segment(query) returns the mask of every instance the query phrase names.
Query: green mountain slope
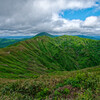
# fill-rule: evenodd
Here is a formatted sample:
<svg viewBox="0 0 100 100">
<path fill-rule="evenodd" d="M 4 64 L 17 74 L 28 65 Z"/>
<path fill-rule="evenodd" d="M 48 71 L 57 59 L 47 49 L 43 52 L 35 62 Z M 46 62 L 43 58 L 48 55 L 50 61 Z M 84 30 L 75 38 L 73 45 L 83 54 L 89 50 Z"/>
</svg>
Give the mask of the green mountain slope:
<svg viewBox="0 0 100 100">
<path fill-rule="evenodd" d="M 53 38 L 45 36 L 39 37 L 40 36 L 29 39 L 25 41 L 20 41 L 20 42 L 5 48 L 1 49 L 0 50 L 0 77 L 5 78 L 24 78 L 35 77 L 40 74 L 43 74 L 48 72 L 59 71 L 67 70 L 67 71 L 79 69 L 100 65 L 100 41 L 93 40 L 81 38 L 74 36 L 64 36 Z"/>
</svg>

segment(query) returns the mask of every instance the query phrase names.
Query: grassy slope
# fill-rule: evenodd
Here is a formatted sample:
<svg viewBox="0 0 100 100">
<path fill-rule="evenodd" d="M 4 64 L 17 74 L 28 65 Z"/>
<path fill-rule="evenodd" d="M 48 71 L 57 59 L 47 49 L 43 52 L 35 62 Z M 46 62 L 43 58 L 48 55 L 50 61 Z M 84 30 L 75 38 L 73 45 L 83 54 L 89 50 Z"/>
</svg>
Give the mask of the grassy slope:
<svg viewBox="0 0 100 100">
<path fill-rule="evenodd" d="M 100 100 L 99 94 L 100 84 L 100 66 L 95 67 L 89 68 L 88 68 L 80 70 L 74 71 L 58 71 L 51 73 L 43 75 L 41 75 L 37 78 L 33 79 L 10 80 L 6 79 L 0 79 L 0 100 L 46 100 L 61 100 L 61 98 L 64 100 L 66 99 L 71 100 Z"/>
<path fill-rule="evenodd" d="M 20 42 L 5 48 L 1 49 L 0 50 L 0 77 L 5 78 L 31 78 L 36 77 L 40 74 L 43 74 L 49 72 L 57 71 L 81 69 L 83 68 L 95 66 L 100 65 L 100 58 L 99 60 L 100 54 L 100 41 L 85 39 L 73 36 L 64 36 L 53 38 L 52 38 L 44 36 L 40 37 L 35 37 L 31 39 L 25 40 L 27 41 L 22 41 Z"/>
</svg>

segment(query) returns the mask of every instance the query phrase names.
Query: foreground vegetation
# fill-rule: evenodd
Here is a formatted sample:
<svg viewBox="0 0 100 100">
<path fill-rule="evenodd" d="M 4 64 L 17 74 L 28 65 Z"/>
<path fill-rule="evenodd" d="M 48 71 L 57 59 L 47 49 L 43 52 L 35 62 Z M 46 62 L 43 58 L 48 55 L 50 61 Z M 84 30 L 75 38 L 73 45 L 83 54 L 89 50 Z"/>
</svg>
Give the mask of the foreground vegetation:
<svg viewBox="0 0 100 100">
<path fill-rule="evenodd" d="M 4 79 L 0 79 L 0 100 L 100 100 L 100 80 L 100 66 L 97 66 L 97 67 L 82 69 L 84 70 L 70 71 L 59 71 L 43 75 L 41 75 L 36 78 L 32 79 L 28 79 L 12 80 L 13 79 L 8 80 Z"/>
</svg>

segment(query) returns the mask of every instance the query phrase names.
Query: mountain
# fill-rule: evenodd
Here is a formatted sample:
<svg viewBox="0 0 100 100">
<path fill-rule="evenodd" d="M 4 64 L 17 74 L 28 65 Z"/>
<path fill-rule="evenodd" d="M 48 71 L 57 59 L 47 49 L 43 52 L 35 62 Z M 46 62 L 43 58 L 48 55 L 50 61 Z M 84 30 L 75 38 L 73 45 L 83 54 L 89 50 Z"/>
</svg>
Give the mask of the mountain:
<svg viewBox="0 0 100 100">
<path fill-rule="evenodd" d="M 0 39 L 0 48 L 2 48 L 15 43 L 21 41 L 21 39 L 7 39 L 4 38 Z"/>
<path fill-rule="evenodd" d="M 79 37 L 91 39 L 98 40 L 100 40 L 100 36 L 90 36 L 80 35 L 76 35 Z"/>
<path fill-rule="evenodd" d="M 3 48 L 13 44 L 21 41 L 27 40 L 28 38 L 17 39 L 13 39 L 1 38 L 0 41 L 0 48 Z"/>
<path fill-rule="evenodd" d="M 1 48 L 0 51 L 0 100 L 14 100 L 12 99 L 21 100 L 61 100 L 59 99 L 67 100 L 65 99 L 72 100 L 99 100 L 100 96 L 99 95 L 100 84 L 99 86 L 100 80 L 100 41 L 82 38 L 75 36 L 61 36 L 53 38 L 46 36 L 38 36 L 22 41 L 18 42 L 9 46 L 5 48 Z"/>
<path fill-rule="evenodd" d="M 20 42 L 18 41 L 23 41 L 33 37 L 34 36 L 1 36 L 0 39 L 0 48 L 3 48 L 15 43 Z"/>
<path fill-rule="evenodd" d="M 36 37 L 23 41 L 18 42 L 20 43 L 16 43 L 8 47 L 0 49 L 0 77 L 9 78 L 30 77 L 34 77 L 40 74 L 42 74 L 55 71 L 68 71 L 86 68 L 89 67 L 100 65 L 100 41 L 93 40 L 81 38 L 74 36 L 62 36 L 53 38 L 46 36 L 42 36 L 40 37 Z"/>
<path fill-rule="evenodd" d="M 3 48 L 15 43 L 21 41 L 34 37 L 39 36 L 43 36 L 56 37 L 45 32 L 42 32 L 38 34 L 35 36 L 1 36 L 0 39 L 0 48 Z"/>
<path fill-rule="evenodd" d="M 39 36 L 45 36 L 54 37 L 56 37 L 46 32 L 42 32 L 38 34 L 34 37 Z"/>
<path fill-rule="evenodd" d="M 34 36 L 0 36 L 0 39 L 25 39 L 32 38 Z"/>
<path fill-rule="evenodd" d="M 100 40 L 100 36 L 91 36 L 96 40 Z"/>
<path fill-rule="evenodd" d="M 51 35 L 45 32 L 42 32 L 34 36 L 1 36 L 0 39 L 0 48 L 3 48 L 15 43 L 21 41 L 34 37 L 40 36 L 44 36 L 55 37 L 59 37 L 59 35 Z M 91 39 L 96 40 L 100 40 L 100 36 L 87 36 L 81 35 L 77 35 L 78 37 Z"/>
</svg>

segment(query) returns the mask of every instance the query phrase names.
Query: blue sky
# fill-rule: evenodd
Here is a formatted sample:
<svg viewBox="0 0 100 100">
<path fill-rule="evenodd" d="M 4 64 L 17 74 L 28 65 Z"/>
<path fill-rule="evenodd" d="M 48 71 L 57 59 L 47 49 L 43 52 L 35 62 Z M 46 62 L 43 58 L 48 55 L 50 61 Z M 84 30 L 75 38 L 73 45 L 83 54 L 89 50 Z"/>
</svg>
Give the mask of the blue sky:
<svg viewBox="0 0 100 100">
<path fill-rule="evenodd" d="M 92 16 L 100 16 L 100 2 L 99 0 L 98 0 L 94 3 L 97 4 L 99 7 L 95 6 L 89 8 L 83 9 L 78 9 L 74 10 L 75 9 L 64 10 L 60 11 L 64 13 L 60 13 L 60 16 L 66 19 L 72 20 L 75 19 L 79 19 L 84 21 L 87 17 Z M 90 0 L 90 1 L 91 1 L 92 0 Z"/>
<path fill-rule="evenodd" d="M 71 20 L 76 19 L 85 20 L 87 17 L 92 16 L 100 16 L 100 9 L 96 9 L 96 7 L 92 7 L 92 8 L 83 9 L 75 10 L 66 10 L 62 12 L 64 13 L 59 15 L 62 16 L 64 18 Z"/>
</svg>

